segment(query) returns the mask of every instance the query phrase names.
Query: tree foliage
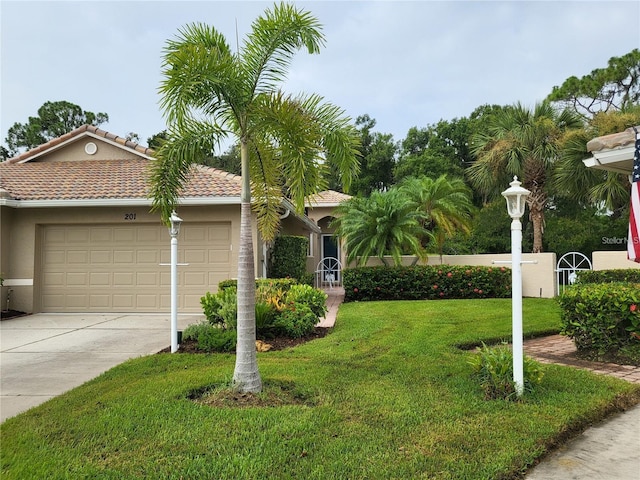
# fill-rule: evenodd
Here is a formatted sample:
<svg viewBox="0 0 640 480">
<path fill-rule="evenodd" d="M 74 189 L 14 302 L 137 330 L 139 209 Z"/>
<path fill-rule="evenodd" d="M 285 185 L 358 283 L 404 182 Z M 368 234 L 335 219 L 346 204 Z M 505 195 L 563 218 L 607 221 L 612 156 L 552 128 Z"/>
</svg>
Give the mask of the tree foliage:
<svg viewBox="0 0 640 480">
<path fill-rule="evenodd" d="M 582 161 L 591 155 L 587 150 L 587 142 L 594 138 L 623 131 L 628 128 L 640 124 L 640 106 L 634 106 L 622 112 L 616 111 L 598 113 L 588 121 L 584 128 L 569 132 L 562 140 L 561 145 L 560 156 L 554 170 L 553 179 L 553 190 L 556 196 L 570 199 L 579 203 L 583 206 L 604 207 L 617 216 L 628 206 L 630 185 L 626 175 L 614 172 L 586 167 Z"/>
<path fill-rule="evenodd" d="M 280 3 L 267 10 L 254 21 L 250 32 L 238 52 L 233 52 L 223 35 L 214 27 L 197 23 L 182 28 L 175 39 L 168 41 L 164 52 L 163 79 L 160 89 L 162 97 L 161 104 L 168 122 L 167 139 L 159 148 L 152 176 L 153 209 L 160 211 L 165 223 L 178 203 L 181 189 L 195 163 L 199 163 L 228 135 L 239 143 L 242 175 L 240 232 L 238 259 L 238 338 L 235 369 L 233 379 L 236 388 L 243 392 L 258 392 L 262 387 L 255 351 L 256 326 L 255 317 L 255 268 L 251 212 L 254 207 L 261 236 L 267 240 L 273 239 L 278 229 L 283 195 L 288 196 L 298 211 L 303 213 L 306 198 L 326 187 L 326 159 L 338 165 L 346 189 L 358 172 L 357 152 L 358 138 L 348 118 L 340 108 L 326 102 L 318 95 L 288 95 L 280 90 L 293 57 L 298 50 L 305 49 L 311 54 L 318 53 L 325 43 L 320 24 L 310 13 L 289 4 Z"/>
<path fill-rule="evenodd" d="M 385 255 L 391 255 L 395 265 L 401 265 L 401 256 L 406 254 L 424 257 L 423 240 L 430 233 L 423 228 L 425 215 L 418 207 L 403 191 L 395 188 L 385 192 L 375 191 L 368 197 L 354 197 L 336 207 L 336 219 L 331 223 L 335 228 L 335 234 L 345 242 L 348 263 L 355 262 L 360 266 L 365 265 L 370 257 L 377 257 L 387 266 Z"/>
<path fill-rule="evenodd" d="M 503 109 L 488 117 L 485 129 L 472 137 L 473 152 L 477 159 L 467 170 L 468 177 L 475 188 L 488 197 L 496 197 L 507 187 L 514 176 L 518 176 L 526 189 L 532 193 L 526 198 L 533 229 L 533 253 L 542 252 L 543 245 L 544 212 L 547 207 L 548 195 L 548 178 L 558 157 L 562 139 L 566 132 L 581 127 L 582 123 L 576 115 L 568 110 L 556 111 L 550 103 L 545 101 L 538 104 L 531 110 L 519 103 Z"/>
<path fill-rule="evenodd" d="M 411 127 L 401 145 L 400 153 L 394 175 L 397 182 L 401 182 L 405 177 L 423 177 L 437 178 L 445 174 L 450 178 L 459 177 L 464 178 L 464 168 L 470 164 L 472 159 L 469 150 L 469 138 L 471 134 L 472 122 L 466 118 L 456 119 L 449 121 L 441 120 L 436 124 L 423 128 Z"/>
<path fill-rule="evenodd" d="M 564 107 L 568 107 L 584 117 L 591 117 L 599 112 L 620 111 L 640 102 L 640 49 L 635 49 L 624 56 L 610 58 L 607 67 L 595 69 L 590 73 L 579 78 L 575 76 L 569 78 L 560 86 L 553 87 L 552 93 L 548 96 L 548 100 L 561 103 Z"/>
<path fill-rule="evenodd" d="M 5 140 L 7 147 L 3 153 L 8 159 L 22 152 L 36 147 L 86 124 L 98 126 L 108 121 L 108 115 L 104 113 L 95 113 L 83 110 L 80 106 L 66 101 L 46 102 L 38 109 L 37 116 L 29 118 L 26 123 L 15 123 L 9 130 Z"/>
<path fill-rule="evenodd" d="M 371 118 L 367 113 L 357 117 L 355 124 L 360 136 L 360 144 L 359 148 L 360 158 L 360 169 L 358 177 L 354 179 L 351 189 L 353 193 L 364 196 L 368 195 L 374 190 L 382 191 L 389 188 L 393 182 L 393 173 L 397 148 L 391 134 L 384 134 L 373 130 L 376 124 L 376 120 Z M 329 174 L 329 188 L 339 191 L 344 191 L 343 183 L 337 168 L 332 167 Z"/>
</svg>

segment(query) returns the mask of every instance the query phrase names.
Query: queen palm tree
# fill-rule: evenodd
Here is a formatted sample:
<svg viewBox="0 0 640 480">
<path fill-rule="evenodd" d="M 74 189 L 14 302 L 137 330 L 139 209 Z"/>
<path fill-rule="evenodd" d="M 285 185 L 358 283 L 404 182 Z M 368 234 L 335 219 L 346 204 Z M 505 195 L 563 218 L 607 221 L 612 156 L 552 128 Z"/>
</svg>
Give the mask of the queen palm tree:
<svg viewBox="0 0 640 480">
<path fill-rule="evenodd" d="M 373 256 L 378 257 L 384 265 L 388 265 L 385 255 L 391 255 L 395 265 L 400 265 L 402 254 L 413 254 L 424 258 L 425 253 L 421 243 L 421 239 L 431 234 L 423 228 L 424 214 L 418 209 L 416 204 L 396 187 L 386 192 L 375 191 L 368 197 L 354 197 L 340 204 L 336 209 L 336 219 L 331 223 L 335 228 L 335 234 L 345 241 L 348 262 L 356 261 L 359 266 L 364 266 L 369 258 Z"/>
<path fill-rule="evenodd" d="M 179 193 L 189 174 L 191 166 L 228 136 L 234 137 L 240 144 L 242 186 L 240 238 L 238 265 L 238 337 L 233 381 L 236 390 L 255 393 L 263 388 L 255 350 L 255 272 L 251 222 L 252 198 L 261 234 L 267 240 L 273 239 L 277 231 L 283 193 L 290 198 L 298 210 L 303 212 L 306 197 L 325 188 L 324 173 L 326 159 L 336 163 L 347 186 L 357 173 L 357 134 L 342 110 L 315 95 L 286 96 L 280 89 L 294 54 L 305 47 L 309 53 L 318 53 L 324 42 L 320 24 L 310 13 L 284 3 L 272 7 L 255 20 L 245 42 L 234 54 L 222 34 L 213 27 L 198 23 L 183 27 L 176 39 L 168 41 L 164 52 L 163 79 L 160 89 L 162 106 L 168 125 L 168 140 L 160 147 L 152 176 L 153 209 L 160 211 L 165 222 L 178 202 Z"/>
<path fill-rule="evenodd" d="M 571 129 L 581 127 L 582 123 L 577 115 L 568 110 L 557 112 L 548 101 L 544 101 L 535 105 L 532 111 L 519 104 L 509 106 L 493 114 L 487 121 L 485 130 L 472 136 L 472 152 L 477 159 L 466 171 L 473 186 L 486 196 L 496 196 L 507 187 L 514 175 L 519 177 L 524 185 L 531 193 L 527 198 L 530 219 L 533 226 L 533 253 L 541 252 L 544 226 L 544 215 L 548 199 L 547 181 L 553 166 L 559 155 L 559 148 L 564 133 Z"/>
<path fill-rule="evenodd" d="M 467 234 L 470 232 L 472 215 L 474 209 L 472 200 L 471 191 L 461 178 L 448 179 L 447 175 L 442 175 L 436 179 L 428 177 L 411 177 L 405 180 L 400 184 L 400 188 L 417 206 L 425 215 L 424 227 L 433 233 L 438 252 L 442 255 L 442 247 L 446 238 L 452 237 L 455 233 L 460 232 Z"/>
</svg>

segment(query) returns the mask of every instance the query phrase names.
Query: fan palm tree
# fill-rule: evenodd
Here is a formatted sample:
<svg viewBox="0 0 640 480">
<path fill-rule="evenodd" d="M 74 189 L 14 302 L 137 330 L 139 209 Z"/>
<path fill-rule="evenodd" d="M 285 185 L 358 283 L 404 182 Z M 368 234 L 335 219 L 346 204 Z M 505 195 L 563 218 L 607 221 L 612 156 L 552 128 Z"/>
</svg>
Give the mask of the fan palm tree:
<svg viewBox="0 0 640 480">
<path fill-rule="evenodd" d="M 204 152 L 210 152 L 228 135 L 239 141 L 242 179 L 240 241 L 238 257 L 238 337 L 233 382 L 236 389 L 245 392 L 259 392 L 262 388 L 255 347 L 255 268 L 251 225 L 252 197 L 260 231 L 265 240 L 273 239 L 277 231 L 283 195 L 289 197 L 299 211 L 303 212 L 306 197 L 325 188 L 324 171 L 327 158 L 337 165 L 347 186 L 357 173 L 357 133 L 342 110 L 315 95 L 286 96 L 280 89 L 294 54 L 305 47 L 309 53 L 318 53 L 325 40 L 318 22 L 310 13 L 283 3 L 270 8 L 253 22 L 251 31 L 238 52 L 233 53 L 223 35 L 213 27 L 198 23 L 183 27 L 176 39 L 168 41 L 164 52 L 163 79 L 160 89 L 162 106 L 168 125 L 168 140 L 160 147 L 152 176 L 153 209 L 160 211 L 165 222 L 178 202 L 180 191 L 188 177 L 192 164 L 201 160 Z"/>
<path fill-rule="evenodd" d="M 640 106 L 636 105 L 622 111 L 602 112 L 593 117 L 585 128 L 571 132 L 564 140 L 561 151 L 561 155 L 554 171 L 554 187 L 562 195 L 578 201 L 583 204 L 602 205 L 618 216 L 628 205 L 630 186 L 627 175 L 609 171 L 587 168 L 582 161 L 591 155 L 586 149 L 587 142 L 596 137 L 620 132 L 630 127 L 640 124 Z"/>
<path fill-rule="evenodd" d="M 384 265 L 389 266 L 384 255 L 391 255 L 395 265 L 400 265 L 402 254 L 414 254 L 421 258 L 426 256 L 421 244 L 421 239 L 431 234 L 422 227 L 424 215 L 404 193 L 395 188 L 385 192 L 374 191 L 368 198 L 354 197 L 340 204 L 336 209 L 336 218 L 332 223 L 336 235 L 343 239 L 346 245 L 348 263 L 356 261 L 358 266 L 364 266 L 369 258 L 374 256 L 380 259 Z"/>
<path fill-rule="evenodd" d="M 409 197 L 426 216 L 424 227 L 433 233 L 438 252 L 442 255 L 442 247 L 445 239 L 451 237 L 458 232 L 469 234 L 471 227 L 472 213 L 474 209 L 471 195 L 471 191 L 461 178 L 449 179 L 445 174 L 435 179 L 429 177 L 409 178 L 402 182 L 399 188 Z"/>
<path fill-rule="evenodd" d="M 553 166 L 559 155 L 559 147 L 564 133 L 572 129 L 581 127 L 582 123 L 577 115 L 568 110 L 557 112 L 550 103 L 545 101 L 535 105 L 532 111 L 519 104 L 505 108 L 491 116 L 487 121 L 486 130 L 472 136 L 472 152 L 477 159 L 466 171 L 473 186 L 486 196 L 497 196 L 509 183 L 514 176 L 521 178 L 523 185 L 532 193 L 526 198 L 533 229 L 533 253 L 541 252 L 544 226 L 544 215 L 548 199 L 547 181 Z"/>
</svg>

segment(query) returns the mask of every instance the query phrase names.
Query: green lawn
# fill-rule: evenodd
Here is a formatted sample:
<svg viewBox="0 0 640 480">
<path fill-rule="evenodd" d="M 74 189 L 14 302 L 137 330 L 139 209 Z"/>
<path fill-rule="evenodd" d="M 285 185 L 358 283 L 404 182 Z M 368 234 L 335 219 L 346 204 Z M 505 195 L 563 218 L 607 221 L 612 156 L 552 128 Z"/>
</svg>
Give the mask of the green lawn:
<svg viewBox="0 0 640 480">
<path fill-rule="evenodd" d="M 352 303 L 342 305 L 333 334 L 287 351 L 259 353 L 260 370 L 268 388 L 289 390 L 303 403 L 273 407 L 213 408 L 188 399 L 195 390 L 227 384 L 233 371 L 233 355 L 160 354 L 129 361 L 88 383 L 8 421 L 0 427 L 2 479 L 46 478 L 299 479 L 515 479 L 538 457 L 569 434 L 623 406 L 640 402 L 640 386 L 561 366 L 548 366 L 541 388 L 523 402 L 485 401 L 480 388 L 470 377 L 469 357 L 475 353 L 456 348 L 483 340 L 509 339 L 511 328 L 511 300 L 461 300 Z M 559 330 L 559 311 L 553 299 L 524 299 L 525 333 L 529 335 Z"/>
</svg>

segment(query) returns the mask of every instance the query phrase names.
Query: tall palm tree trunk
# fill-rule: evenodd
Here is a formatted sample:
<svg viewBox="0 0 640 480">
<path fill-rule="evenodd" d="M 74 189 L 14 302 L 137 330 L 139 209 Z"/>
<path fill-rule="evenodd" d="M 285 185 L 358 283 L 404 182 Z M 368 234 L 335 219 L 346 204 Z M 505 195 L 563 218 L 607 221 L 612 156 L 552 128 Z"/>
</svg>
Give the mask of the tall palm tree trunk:
<svg viewBox="0 0 640 480">
<path fill-rule="evenodd" d="M 260 392 L 262 388 L 262 382 L 258 368 L 255 341 L 256 337 L 255 312 L 255 270 L 251 218 L 251 195 L 249 173 L 249 161 L 247 143 L 242 140 L 241 145 L 242 187 L 241 204 L 240 242 L 238 257 L 237 308 L 237 339 L 235 368 L 233 378 L 234 387 L 243 392 Z"/>
</svg>

